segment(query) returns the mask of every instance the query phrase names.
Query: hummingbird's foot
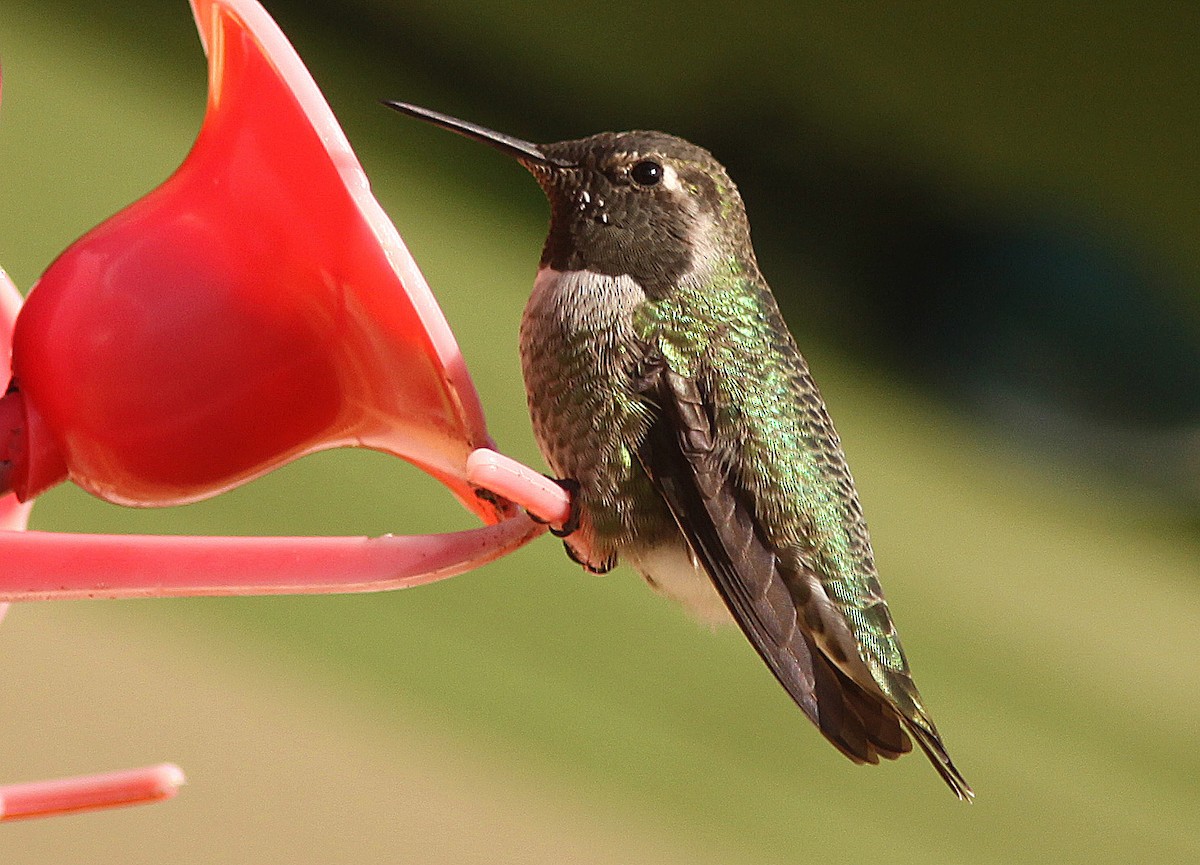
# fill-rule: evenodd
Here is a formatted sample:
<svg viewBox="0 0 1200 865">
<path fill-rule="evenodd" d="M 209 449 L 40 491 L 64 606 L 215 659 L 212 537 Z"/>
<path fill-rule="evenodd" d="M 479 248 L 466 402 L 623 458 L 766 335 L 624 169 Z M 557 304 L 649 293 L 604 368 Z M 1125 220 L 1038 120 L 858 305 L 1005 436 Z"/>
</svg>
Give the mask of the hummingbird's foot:
<svg viewBox="0 0 1200 865">
<path fill-rule="evenodd" d="M 580 510 L 577 506 L 577 501 L 580 490 L 580 483 L 574 479 L 564 478 L 550 478 L 566 492 L 571 502 L 570 512 L 566 520 L 558 527 L 551 526 L 549 530 L 556 537 L 565 538 L 577 531 L 580 525 Z"/>
<path fill-rule="evenodd" d="M 580 483 L 573 479 L 561 479 L 545 475 L 550 480 L 562 488 L 567 494 L 571 503 L 569 515 L 558 527 L 551 525 L 549 531 L 557 537 L 564 538 L 576 532 L 580 524 L 579 510 L 574 506 L 580 489 Z M 544 525 L 550 525 L 550 521 L 542 518 L 531 512 L 527 511 L 529 518 L 535 522 Z"/>
<path fill-rule="evenodd" d="M 555 478 L 546 476 L 562 488 L 567 494 L 570 501 L 570 511 L 565 521 L 559 526 L 550 525 L 549 530 L 555 536 L 563 539 L 563 546 L 569 558 L 589 572 L 595 574 L 606 574 L 617 565 L 617 555 L 611 554 L 602 559 L 590 554 L 588 541 L 582 536 L 576 535 L 580 528 L 582 509 L 579 505 L 580 482 L 570 478 Z M 546 525 L 547 523 L 530 514 L 531 518 Z M 567 539 L 576 534 L 575 541 Z"/>
</svg>

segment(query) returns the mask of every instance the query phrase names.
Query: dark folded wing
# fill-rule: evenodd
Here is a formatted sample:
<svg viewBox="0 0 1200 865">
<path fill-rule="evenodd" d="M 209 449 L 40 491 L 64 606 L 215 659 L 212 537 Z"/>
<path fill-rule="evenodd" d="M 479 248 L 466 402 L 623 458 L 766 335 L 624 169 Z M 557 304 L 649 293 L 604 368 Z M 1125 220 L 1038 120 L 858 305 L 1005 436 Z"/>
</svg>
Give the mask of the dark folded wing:
<svg viewBox="0 0 1200 865">
<path fill-rule="evenodd" d="M 700 559 L 739 626 L 787 692 L 833 744 L 854 761 L 877 763 L 880 757 L 893 759 L 912 749 L 897 714 L 881 695 L 869 692 L 851 680 L 825 656 L 803 628 L 784 575 L 784 566 L 764 538 L 754 518 L 752 499 L 741 489 L 729 468 L 722 464 L 713 429 L 713 413 L 696 381 L 678 374 L 662 360 L 648 365 L 643 392 L 659 409 L 639 452 L 640 462 L 667 504 L 694 553 Z"/>
</svg>

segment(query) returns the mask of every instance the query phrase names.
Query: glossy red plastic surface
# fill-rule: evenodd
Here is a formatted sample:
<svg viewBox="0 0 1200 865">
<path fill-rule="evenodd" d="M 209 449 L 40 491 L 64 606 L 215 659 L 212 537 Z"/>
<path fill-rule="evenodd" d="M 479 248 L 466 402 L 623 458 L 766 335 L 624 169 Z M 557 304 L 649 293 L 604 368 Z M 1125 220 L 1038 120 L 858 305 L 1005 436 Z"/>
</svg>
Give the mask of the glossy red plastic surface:
<svg viewBox="0 0 1200 865">
<path fill-rule="evenodd" d="M 489 443 L 477 398 L 447 327 L 411 258 L 369 192 L 363 172 L 302 63 L 257 5 L 194 0 L 194 10 L 210 60 L 210 103 L 199 139 L 179 170 L 163 185 L 81 238 L 52 264 L 32 292 L 15 326 L 13 364 L 27 412 L 40 418 L 72 481 L 107 500 L 134 505 L 173 505 L 215 495 L 306 453 L 346 445 L 371 447 L 403 456 L 446 482 L 467 505 L 490 522 L 498 516 L 464 482 L 466 456 Z"/>
</svg>

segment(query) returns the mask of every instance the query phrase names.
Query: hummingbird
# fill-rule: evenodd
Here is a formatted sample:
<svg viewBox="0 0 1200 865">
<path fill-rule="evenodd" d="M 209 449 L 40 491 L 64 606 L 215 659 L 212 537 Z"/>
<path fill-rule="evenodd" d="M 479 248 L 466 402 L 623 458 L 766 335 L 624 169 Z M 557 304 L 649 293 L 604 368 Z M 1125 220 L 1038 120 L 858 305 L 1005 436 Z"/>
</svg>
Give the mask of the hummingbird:
<svg viewBox="0 0 1200 865">
<path fill-rule="evenodd" d="M 570 519 L 557 530 L 570 557 L 591 573 L 606 573 L 623 558 L 656 590 L 679 601 L 702 620 L 734 620 L 783 688 L 832 744 L 855 763 L 876 763 L 908 753 L 914 739 L 952 791 L 964 801 L 975 795 L 953 763 L 918 692 L 881 588 L 867 526 L 847 462 L 824 401 L 758 267 L 742 198 L 723 166 L 705 149 L 661 131 L 628 131 L 540 145 L 408 103 L 387 101 L 386 106 L 505 151 L 532 173 L 550 202 L 550 226 L 520 330 L 520 353 L 533 429 L 542 454 L 573 500 Z"/>
</svg>

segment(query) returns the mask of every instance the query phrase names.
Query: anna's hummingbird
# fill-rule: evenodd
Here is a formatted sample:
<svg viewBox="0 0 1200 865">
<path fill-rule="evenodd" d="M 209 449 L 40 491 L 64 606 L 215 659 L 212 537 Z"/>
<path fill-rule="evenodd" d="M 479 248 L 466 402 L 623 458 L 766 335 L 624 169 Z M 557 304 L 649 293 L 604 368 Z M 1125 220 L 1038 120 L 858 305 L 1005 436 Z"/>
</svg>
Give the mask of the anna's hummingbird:
<svg viewBox="0 0 1200 865">
<path fill-rule="evenodd" d="M 827 409 L 756 262 L 742 200 L 725 170 L 705 149 L 661 132 L 606 133 L 541 146 L 413 105 L 389 101 L 389 107 L 484 142 L 513 156 L 534 175 L 551 203 L 551 225 L 520 331 L 522 365 L 535 434 L 548 464 L 573 492 L 572 518 L 562 533 L 569 556 L 589 571 L 604 574 L 623 556 L 661 593 L 676 598 L 704 618 L 733 617 L 787 692 L 835 746 L 856 763 L 893 759 L 911 750 L 910 734 L 959 799 L 974 795 L 949 757 L 915 686 L 879 583 L 872 547 L 853 481 Z"/>
</svg>

